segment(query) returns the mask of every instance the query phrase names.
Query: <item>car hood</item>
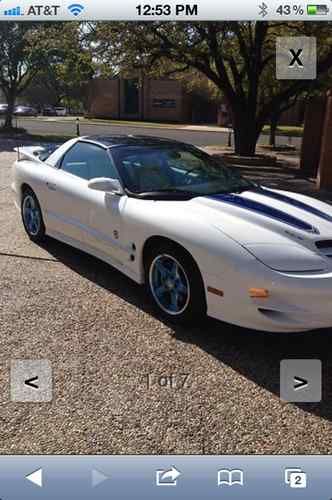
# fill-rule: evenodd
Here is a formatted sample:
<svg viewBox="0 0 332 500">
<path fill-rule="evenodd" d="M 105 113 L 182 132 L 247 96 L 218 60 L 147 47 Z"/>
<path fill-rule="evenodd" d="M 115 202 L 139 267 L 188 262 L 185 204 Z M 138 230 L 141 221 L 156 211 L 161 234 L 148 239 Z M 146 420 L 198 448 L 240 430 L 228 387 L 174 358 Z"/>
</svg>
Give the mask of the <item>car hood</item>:
<svg viewBox="0 0 332 500">
<path fill-rule="evenodd" d="M 271 244 L 287 244 L 291 241 L 316 250 L 315 243 L 321 240 L 331 240 L 332 248 L 332 207 L 325 203 L 301 194 L 263 188 L 248 190 L 240 194 L 224 194 L 199 197 L 192 200 L 192 208 L 209 223 L 239 243 L 245 246 L 264 243 Z"/>
</svg>

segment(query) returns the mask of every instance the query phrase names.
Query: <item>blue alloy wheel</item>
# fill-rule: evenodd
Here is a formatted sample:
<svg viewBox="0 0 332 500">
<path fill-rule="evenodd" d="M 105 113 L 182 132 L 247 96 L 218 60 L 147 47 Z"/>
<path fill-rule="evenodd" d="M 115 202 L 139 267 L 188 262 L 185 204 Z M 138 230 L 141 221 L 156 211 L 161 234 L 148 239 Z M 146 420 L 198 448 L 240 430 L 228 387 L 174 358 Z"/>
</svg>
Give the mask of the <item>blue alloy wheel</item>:
<svg viewBox="0 0 332 500">
<path fill-rule="evenodd" d="M 158 305 L 163 311 L 172 316 L 177 316 L 182 314 L 187 308 L 190 301 L 190 289 L 189 280 L 184 269 L 178 261 L 172 256 L 164 254 L 156 257 L 153 261 L 150 268 L 149 279 L 150 289 L 155 300 Z"/>
<path fill-rule="evenodd" d="M 35 236 L 39 233 L 41 226 L 41 221 L 42 219 L 40 209 L 34 198 L 29 194 L 24 198 L 23 205 L 23 217 L 26 228 L 30 236 Z"/>
</svg>

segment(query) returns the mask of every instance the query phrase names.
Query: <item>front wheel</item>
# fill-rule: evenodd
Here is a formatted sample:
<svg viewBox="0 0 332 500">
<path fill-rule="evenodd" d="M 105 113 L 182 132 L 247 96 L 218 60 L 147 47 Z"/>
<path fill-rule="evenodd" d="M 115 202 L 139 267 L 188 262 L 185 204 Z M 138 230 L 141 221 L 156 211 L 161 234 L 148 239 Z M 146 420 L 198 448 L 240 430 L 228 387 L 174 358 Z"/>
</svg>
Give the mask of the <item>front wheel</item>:
<svg viewBox="0 0 332 500">
<path fill-rule="evenodd" d="M 182 323 L 192 323 L 203 318 L 206 314 L 206 302 L 203 281 L 199 270 L 196 264 L 187 252 L 176 245 L 165 243 L 152 250 L 149 254 L 145 264 L 146 280 L 146 284 L 149 297 L 153 303 L 164 317 L 173 322 Z"/>
<path fill-rule="evenodd" d="M 30 189 L 26 189 L 23 194 L 22 198 L 21 211 L 22 219 L 25 230 L 31 240 L 35 242 L 40 242 L 44 239 L 45 235 L 45 228 L 42 215 L 41 209 L 37 198 L 34 192 Z"/>
</svg>

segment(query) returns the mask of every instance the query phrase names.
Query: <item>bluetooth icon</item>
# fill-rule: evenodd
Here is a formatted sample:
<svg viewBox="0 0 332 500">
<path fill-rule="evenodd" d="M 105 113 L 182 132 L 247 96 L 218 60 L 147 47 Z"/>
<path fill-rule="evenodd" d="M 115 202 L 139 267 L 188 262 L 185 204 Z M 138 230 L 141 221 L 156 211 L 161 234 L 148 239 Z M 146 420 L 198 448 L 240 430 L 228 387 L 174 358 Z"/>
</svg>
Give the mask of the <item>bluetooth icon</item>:
<svg viewBox="0 0 332 500">
<path fill-rule="evenodd" d="M 263 2 L 260 6 L 259 4 L 259 15 L 263 17 L 266 17 L 268 14 L 268 5 L 265 5 L 267 4 Z"/>
</svg>

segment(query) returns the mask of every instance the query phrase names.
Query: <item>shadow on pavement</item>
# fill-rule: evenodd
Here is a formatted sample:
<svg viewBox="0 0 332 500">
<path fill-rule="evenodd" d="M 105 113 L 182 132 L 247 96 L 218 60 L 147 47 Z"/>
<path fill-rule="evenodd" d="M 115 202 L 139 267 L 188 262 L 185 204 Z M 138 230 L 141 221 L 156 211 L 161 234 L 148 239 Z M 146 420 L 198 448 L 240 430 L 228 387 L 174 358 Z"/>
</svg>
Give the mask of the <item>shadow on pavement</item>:
<svg viewBox="0 0 332 500">
<path fill-rule="evenodd" d="M 11 139 L 5 138 L 0 136 L 0 153 L 6 152 L 7 153 L 14 153 L 14 148 L 21 145 L 21 141 L 18 139 Z"/>
<path fill-rule="evenodd" d="M 195 345 L 259 386 L 279 397 L 279 375 L 280 361 L 284 359 L 320 359 L 323 363 L 323 402 L 319 404 L 303 404 L 295 405 L 303 410 L 332 421 L 332 329 L 316 331 L 298 334 L 269 334 L 246 329 L 207 319 L 203 326 L 191 328 L 181 327 L 167 323 L 168 327 L 172 329 L 177 340 Z M 43 245 L 44 249 L 69 268 L 83 277 L 95 283 L 129 303 L 148 313 L 156 316 L 156 312 L 147 300 L 143 288 L 132 281 L 113 268 L 95 258 L 52 239 L 48 238 Z"/>
</svg>

